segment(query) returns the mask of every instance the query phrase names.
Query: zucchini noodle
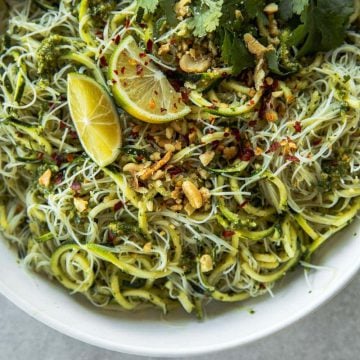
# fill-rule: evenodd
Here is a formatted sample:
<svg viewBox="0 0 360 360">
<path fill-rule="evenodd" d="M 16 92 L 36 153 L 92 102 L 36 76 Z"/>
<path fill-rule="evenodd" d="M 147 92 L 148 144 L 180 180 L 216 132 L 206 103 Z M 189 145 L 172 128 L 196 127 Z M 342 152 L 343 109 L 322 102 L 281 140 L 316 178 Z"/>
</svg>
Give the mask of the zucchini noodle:
<svg viewBox="0 0 360 360">
<path fill-rule="evenodd" d="M 33 1 L 11 1 L 6 34 L 2 36 L 0 50 L 0 231 L 17 248 L 20 258 L 32 270 L 47 274 L 72 293 L 81 293 L 95 305 L 104 308 L 134 310 L 149 305 L 157 307 L 164 313 L 180 305 L 187 313 L 203 314 L 203 306 L 211 299 L 221 302 L 235 302 L 269 293 L 276 282 L 301 261 L 308 264 L 318 248 L 355 218 L 360 208 L 360 34 L 349 31 L 346 43 L 331 51 L 306 60 L 299 72 L 279 79 L 268 73 L 262 88 L 256 89 L 254 69 L 247 69 L 242 76 L 231 76 L 231 68 L 218 69 L 199 77 L 189 75 L 183 85 L 193 112 L 184 119 L 161 125 L 148 124 L 135 119 L 118 108 L 123 134 L 123 147 L 118 158 L 111 166 L 101 168 L 84 152 L 69 113 L 67 98 L 67 73 L 76 72 L 91 76 L 110 92 L 106 77 L 107 63 L 119 40 L 131 33 L 142 46 L 152 38 L 152 30 L 160 32 L 152 44 L 157 50 L 181 33 L 189 20 L 184 20 L 175 27 L 163 30 L 146 28 L 138 21 L 136 1 L 105 2 L 100 13 L 91 12 L 91 0 Z M 177 69 L 175 64 L 154 50 L 150 56 L 159 68 L 169 73 Z M 171 159 L 164 165 L 155 167 L 166 155 Z M 49 47 L 53 56 L 39 57 Z M 148 177 L 143 176 L 145 170 L 157 169 Z M 149 14 L 144 20 L 153 23 Z"/>
</svg>

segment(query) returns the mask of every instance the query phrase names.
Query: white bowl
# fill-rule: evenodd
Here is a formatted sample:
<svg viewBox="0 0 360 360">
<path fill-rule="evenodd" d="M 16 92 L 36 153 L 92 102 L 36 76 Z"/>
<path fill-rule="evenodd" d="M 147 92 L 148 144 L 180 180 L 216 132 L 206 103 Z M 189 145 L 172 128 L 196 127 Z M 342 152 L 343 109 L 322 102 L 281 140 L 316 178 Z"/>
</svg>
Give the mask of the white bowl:
<svg viewBox="0 0 360 360">
<path fill-rule="evenodd" d="M 0 240 L 0 292 L 27 313 L 51 327 L 65 334 L 99 347 L 122 352 L 150 356 L 182 356 L 202 354 L 222 350 L 251 342 L 273 333 L 296 321 L 314 310 L 337 293 L 353 277 L 360 267 L 360 238 L 356 233 L 360 234 L 360 221 L 356 220 L 353 224 L 324 245 L 314 262 L 327 268 L 313 272 L 309 278 L 312 285 L 311 292 L 301 269 L 288 274 L 282 282 L 274 290 L 274 297 L 267 296 L 235 305 L 215 304 L 208 309 L 208 318 L 201 322 L 192 317 L 179 312 L 163 318 L 158 312 L 123 313 L 103 311 L 90 305 L 79 296 L 71 296 L 58 285 L 36 274 L 26 271 L 16 260 L 16 256 L 5 241 Z"/>
</svg>

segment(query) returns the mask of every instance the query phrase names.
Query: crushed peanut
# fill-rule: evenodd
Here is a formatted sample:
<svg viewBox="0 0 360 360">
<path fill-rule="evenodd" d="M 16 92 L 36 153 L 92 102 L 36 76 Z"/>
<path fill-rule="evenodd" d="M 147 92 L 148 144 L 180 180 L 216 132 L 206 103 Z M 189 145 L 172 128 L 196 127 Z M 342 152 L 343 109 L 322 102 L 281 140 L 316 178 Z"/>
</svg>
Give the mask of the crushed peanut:
<svg viewBox="0 0 360 360">
<path fill-rule="evenodd" d="M 194 213 L 196 209 L 193 208 L 190 203 L 186 203 L 186 206 L 185 204 L 184 209 L 188 216 L 190 216 Z"/>
<path fill-rule="evenodd" d="M 234 158 L 237 155 L 238 151 L 238 150 L 236 146 L 231 146 L 229 147 L 225 147 L 223 151 L 223 156 L 226 160 L 230 160 Z"/>
<path fill-rule="evenodd" d="M 203 203 L 207 203 L 210 199 L 211 198 L 211 194 L 208 188 L 204 187 L 201 187 L 199 191 L 200 191 L 203 201 Z"/>
<path fill-rule="evenodd" d="M 278 12 L 279 8 L 277 4 L 275 3 L 271 3 L 269 4 L 265 7 L 263 11 L 267 14 L 276 14 L 274 13 Z"/>
<path fill-rule="evenodd" d="M 211 162 L 213 159 L 215 155 L 215 152 L 213 151 L 207 151 L 199 156 L 199 158 L 203 166 L 208 166 Z"/>
<path fill-rule="evenodd" d="M 88 205 L 88 201 L 85 200 L 79 197 L 74 197 L 73 201 L 74 205 L 78 212 L 82 213 L 83 212 L 87 209 Z"/>
<path fill-rule="evenodd" d="M 258 57 L 262 57 L 269 49 L 263 45 L 257 40 L 254 38 L 252 34 L 248 33 L 247 32 L 244 36 L 244 40 L 249 52 Z"/>
<path fill-rule="evenodd" d="M 199 190 L 194 183 L 188 180 L 185 180 L 182 185 L 182 189 L 191 206 L 196 209 L 198 209 L 202 207 L 203 203 L 203 199 L 201 194 Z"/>
<path fill-rule="evenodd" d="M 40 177 L 40 178 L 38 179 L 39 185 L 46 187 L 46 188 L 49 187 L 51 180 L 52 173 L 50 169 L 47 169 Z"/>
<path fill-rule="evenodd" d="M 144 181 L 150 178 L 156 171 L 160 169 L 169 162 L 171 158 L 173 153 L 170 151 L 168 151 L 165 155 L 164 157 L 154 164 L 149 168 L 145 169 L 144 173 L 140 176 L 140 178 L 143 182 Z"/>
<path fill-rule="evenodd" d="M 166 137 L 166 138 L 170 140 L 170 138 L 171 140 L 174 134 L 174 129 L 171 127 L 167 127 L 165 131 Z"/>
<path fill-rule="evenodd" d="M 269 122 L 276 122 L 279 118 L 277 112 L 273 110 L 269 110 L 265 112 L 265 119 Z"/>
<path fill-rule="evenodd" d="M 152 250 L 152 244 L 151 242 L 147 242 L 143 247 L 143 251 L 146 253 L 150 253 Z"/>
<path fill-rule="evenodd" d="M 161 159 L 161 155 L 160 152 L 155 152 L 150 155 L 150 160 L 155 161 L 157 161 Z"/>
<path fill-rule="evenodd" d="M 213 270 L 213 261 L 210 255 L 206 254 L 205 254 L 201 256 L 200 261 L 200 268 L 201 272 L 205 273 L 210 271 Z"/>
</svg>

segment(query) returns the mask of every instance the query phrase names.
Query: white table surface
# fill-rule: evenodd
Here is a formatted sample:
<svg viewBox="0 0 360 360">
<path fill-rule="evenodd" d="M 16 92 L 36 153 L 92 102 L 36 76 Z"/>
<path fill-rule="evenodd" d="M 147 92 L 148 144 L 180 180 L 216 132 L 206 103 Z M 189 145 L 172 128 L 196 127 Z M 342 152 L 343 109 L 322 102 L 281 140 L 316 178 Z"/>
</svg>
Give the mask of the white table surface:
<svg viewBox="0 0 360 360">
<path fill-rule="evenodd" d="M 358 274 L 345 290 L 336 296 L 333 300 L 299 322 L 278 333 L 257 342 L 221 353 L 194 358 L 201 360 L 213 360 L 217 359 L 226 360 L 301 360 L 353 360 L 360 359 L 360 274 Z M 115 359 L 132 360 L 141 360 L 146 358 L 115 353 L 97 348 L 80 342 L 63 335 L 49 328 L 33 319 L 17 308 L 0 294 L 0 360 L 111 360 Z"/>
</svg>

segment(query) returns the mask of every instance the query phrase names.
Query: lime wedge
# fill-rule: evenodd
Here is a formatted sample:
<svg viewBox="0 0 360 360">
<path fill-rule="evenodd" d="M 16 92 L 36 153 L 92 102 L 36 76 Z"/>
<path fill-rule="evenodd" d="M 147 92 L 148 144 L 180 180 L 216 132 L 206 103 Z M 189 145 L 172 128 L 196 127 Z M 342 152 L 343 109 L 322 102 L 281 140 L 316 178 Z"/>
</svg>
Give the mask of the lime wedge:
<svg viewBox="0 0 360 360">
<path fill-rule="evenodd" d="M 68 74 L 68 100 L 70 113 L 80 140 L 83 147 L 86 152 L 99 166 L 104 167 L 114 162 L 119 154 L 122 142 L 121 137 L 121 128 L 117 111 L 110 96 L 105 89 L 94 80 L 87 76 L 74 73 Z"/>
<path fill-rule="evenodd" d="M 151 123 L 163 123 L 182 118 L 192 111 L 183 101 L 180 93 L 176 92 L 166 77 L 152 61 L 146 53 L 138 47 L 133 37 L 127 36 L 120 44 L 114 52 L 110 60 L 108 77 L 111 83 L 112 91 L 117 104 L 134 117 L 143 121 Z"/>
</svg>

